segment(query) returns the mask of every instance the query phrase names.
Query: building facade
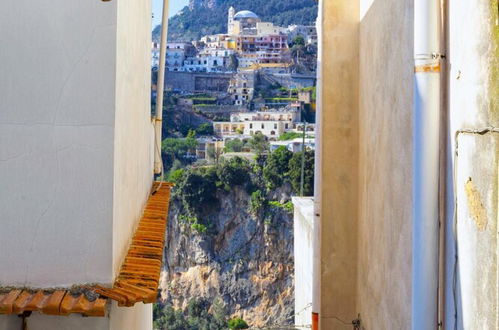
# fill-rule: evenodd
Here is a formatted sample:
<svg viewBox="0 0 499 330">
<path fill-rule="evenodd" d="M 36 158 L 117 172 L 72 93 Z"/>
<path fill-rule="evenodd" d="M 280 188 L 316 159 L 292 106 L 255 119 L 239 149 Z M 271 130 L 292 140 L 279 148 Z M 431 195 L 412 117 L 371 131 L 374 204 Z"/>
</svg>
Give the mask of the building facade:
<svg viewBox="0 0 499 330">
<path fill-rule="evenodd" d="M 361 329 L 495 329 L 499 323 L 498 310 L 497 241 L 499 126 L 498 68 L 497 1 L 487 2 L 473 1 L 467 4 L 449 1 L 437 2 L 385 0 L 360 1 L 333 0 L 321 2 L 318 99 L 316 176 L 313 251 L 308 257 L 313 259 L 313 329 L 344 329 L 354 324 Z M 431 175 L 438 177 L 430 183 L 437 186 L 439 193 L 431 195 L 431 202 L 438 205 L 438 212 L 430 217 L 432 232 L 414 230 L 420 225 L 415 220 L 421 196 L 414 193 L 424 178 L 416 176 L 422 164 L 417 161 L 423 154 L 413 146 L 428 130 L 419 131 L 417 124 L 421 93 L 427 87 L 416 83 L 426 76 L 438 78 L 432 88 L 441 92 L 442 105 L 435 108 L 441 120 L 436 141 L 432 142 L 440 162 Z M 446 56 L 431 56 L 427 59 L 432 65 L 420 67 L 415 49 L 415 33 L 425 32 L 430 23 L 441 20 L 444 39 L 430 52 Z M 420 273 L 420 251 L 427 251 L 431 273 Z M 421 295 L 429 297 L 429 303 L 418 300 Z M 437 28 L 431 40 L 439 40 Z M 418 286 L 423 279 L 429 282 L 427 286 Z M 426 13 L 427 19 L 416 20 Z"/>
<path fill-rule="evenodd" d="M 295 130 L 296 126 L 299 124 L 301 116 L 299 111 L 265 111 L 263 112 L 244 112 L 231 114 L 230 122 L 213 122 L 215 134 L 225 138 L 226 137 L 250 137 L 256 134 L 262 134 L 272 141 L 277 140 L 283 133 Z"/>
</svg>

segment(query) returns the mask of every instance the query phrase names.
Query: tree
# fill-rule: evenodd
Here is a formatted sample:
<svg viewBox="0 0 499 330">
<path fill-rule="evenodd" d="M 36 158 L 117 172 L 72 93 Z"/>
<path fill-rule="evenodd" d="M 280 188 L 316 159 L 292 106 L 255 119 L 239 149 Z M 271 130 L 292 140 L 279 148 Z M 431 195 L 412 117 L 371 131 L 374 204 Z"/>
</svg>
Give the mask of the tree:
<svg viewBox="0 0 499 330">
<path fill-rule="evenodd" d="M 281 146 L 271 153 L 268 157 L 265 165 L 263 168 L 263 174 L 266 184 L 269 189 L 273 189 L 283 184 L 289 171 L 290 160 L 292 159 L 293 153 L 283 146 Z"/>
<path fill-rule="evenodd" d="M 216 205 L 218 201 L 216 194 L 217 187 L 216 186 L 217 180 L 216 172 L 212 171 L 208 171 L 202 172 L 191 169 L 186 171 L 185 170 L 183 177 L 178 181 L 174 191 L 176 197 L 180 198 L 185 209 L 194 214 L 200 214 L 205 209 Z"/>
<path fill-rule="evenodd" d="M 250 166 L 247 160 L 239 157 L 235 157 L 227 161 L 223 162 L 223 164 L 218 167 L 217 173 L 220 181 L 222 185 L 225 189 L 229 191 L 233 186 L 242 185 L 250 181 L 249 173 L 250 171 Z"/>
<path fill-rule="evenodd" d="M 182 178 L 184 174 L 184 169 L 176 169 L 178 170 L 171 171 L 168 177 L 168 181 L 174 183 L 175 183 L 179 182 Z"/>
<path fill-rule="evenodd" d="M 304 196 L 313 196 L 314 190 L 314 166 L 315 152 L 312 150 L 306 150 L 305 153 L 304 190 Z M 303 152 L 296 152 L 293 156 L 289 162 L 289 173 L 288 173 L 293 189 L 296 193 L 300 193 L 301 180 L 301 176 L 302 158 Z"/>
<path fill-rule="evenodd" d="M 258 132 L 249 140 L 248 144 L 252 151 L 257 152 L 255 153 L 260 154 L 269 149 L 269 144 L 266 139 L 266 138 L 262 133 Z"/>
<path fill-rule="evenodd" d="M 196 134 L 199 136 L 213 135 L 214 133 L 213 125 L 206 123 L 202 123 L 196 130 Z"/>
<path fill-rule="evenodd" d="M 294 39 L 292 43 L 294 45 L 298 45 L 305 46 L 305 41 L 304 37 L 300 34 L 298 35 L 297 35 Z"/>
<path fill-rule="evenodd" d="M 224 148 L 225 152 L 241 152 L 243 148 L 244 144 L 240 139 L 237 138 L 232 140 L 228 140 L 225 142 L 225 146 Z"/>
<path fill-rule="evenodd" d="M 222 152 L 220 148 L 217 148 L 213 145 L 209 145 L 207 148 L 207 155 L 209 159 L 213 160 L 218 164 Z"/>
</svg>

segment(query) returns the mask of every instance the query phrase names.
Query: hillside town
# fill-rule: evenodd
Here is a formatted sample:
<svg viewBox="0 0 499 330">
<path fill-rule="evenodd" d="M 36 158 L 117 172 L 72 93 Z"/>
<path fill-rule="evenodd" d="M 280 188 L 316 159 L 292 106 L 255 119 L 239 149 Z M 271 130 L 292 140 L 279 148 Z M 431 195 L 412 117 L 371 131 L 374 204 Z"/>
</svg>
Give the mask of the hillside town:
<svg viewBox="0 0 499 330">
<path fill-rule="evenodd" d="M 168 42 L 166 48 L 166 68 L 165 93 L 177 126 L 169 132 L 172 137 L 179 137 L 178 132 L 184 131 L 185 138 L 190 129 L 195 130 L 201 125 L 213 127 L 205 134 L 197 134 L 197 149 L 186 152 L 192 160 L 214 160 L 209 155 L 221 155 L 227 152 L 226 142 L 241 141 L 244 145 L 255 135 L 262 135 L 268 141 L 270 150 L 283 146 L 294 152 L 302 150 L 303 145 L 313 150 L 315 106 L 317 31 L 315 26 L 293 25 L 282 27 L 261 20 L 257 14 L 248 10 L 237 11 L 233 6 L 228 9 L 227 33 L 203 36 L 200 40 L 189 42 Z M 159 44 L 153 41 L 152 56 L 153 71 L 157 71 L 159 62 Z M 250 151 L 248 148 L 241 148 L 240 152 Z"/>
</svg>

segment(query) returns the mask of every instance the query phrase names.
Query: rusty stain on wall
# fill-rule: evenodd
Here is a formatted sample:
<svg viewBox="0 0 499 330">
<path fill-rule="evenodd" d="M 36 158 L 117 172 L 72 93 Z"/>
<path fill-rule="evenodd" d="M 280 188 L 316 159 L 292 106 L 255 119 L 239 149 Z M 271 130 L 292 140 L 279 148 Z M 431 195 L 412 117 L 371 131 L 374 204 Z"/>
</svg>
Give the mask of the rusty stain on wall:
<svg viewBox="0 0 499 330">
<path fill-rule="evenodd" d="M 483 231 L 486 229 L 488 220 L 487 219 L 487 213 L 482 201 L 481 195 L 471 178 L 469 178 L 465 185 L 465 190 L 467 198 L 469 212 L 479 231 Z"/>
</svg>

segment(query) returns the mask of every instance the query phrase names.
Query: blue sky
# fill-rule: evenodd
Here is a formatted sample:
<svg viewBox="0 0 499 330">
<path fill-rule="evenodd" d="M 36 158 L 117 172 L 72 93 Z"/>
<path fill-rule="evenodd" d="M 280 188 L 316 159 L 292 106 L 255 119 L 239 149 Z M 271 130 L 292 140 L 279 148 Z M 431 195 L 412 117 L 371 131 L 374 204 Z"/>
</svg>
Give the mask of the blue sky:
<svg viewBox="0 0 499 330">
<path fill-rule="evenodd" d="M 154 16 L 153 21 L 153 27 L 161 23 L 162 11 L 163 0 L 153 0 L 153 12 Z M 170 7 L 169 11 L 170 17 L 176 14 L 177 13 L 189 3 L 189 0 L 169 0 L 169 7 Z"/>
</svg>

